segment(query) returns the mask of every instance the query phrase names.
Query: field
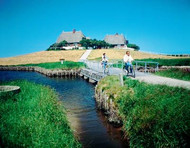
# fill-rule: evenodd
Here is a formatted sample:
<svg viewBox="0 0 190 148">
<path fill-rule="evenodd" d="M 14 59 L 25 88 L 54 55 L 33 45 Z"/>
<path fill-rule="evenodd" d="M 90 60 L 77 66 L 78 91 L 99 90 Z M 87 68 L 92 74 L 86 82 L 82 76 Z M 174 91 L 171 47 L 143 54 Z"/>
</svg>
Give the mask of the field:
<svg viewBox="0 0 190 148">
<path fill-rule="evenodd" d="M 111 49 L 101 49 L 99 50 L 93 50 L 89 56 L 88 58 L 89 60 L 98 59 L 102 56 L 103 53 L 107 53 L 105 54 L 107 55 L 109 59 L 123 59 L 123 57 L 125 54 L 127 50 Z M 166 59 L 177 58 L 175 57 L 167 56 L 154 54 L 142 52 L 140 51 L 130 51 L 133 58 L 136 59 L 140 59 L 155 58 L 162 58 Z"/>
<path fill-rule="evenodd" d="M 14 94 L 6 94 L 0 93 L 0 113 L 1 111 L 0 120 L 0 141 L 1 139 L 0 147 L 39 147 L 43 148 L 48 147 L 68 147 L 66 148 L 75 147 L 81 147 L 81 143 L 80 145 L 75 138 L 67 120 L 65 112 L 62 103 L 58 101 L 58 97 L 54 91 L 48 87 L 26 81 L 15 81 L 11 82 L 4 83 L 4 84 L 21 86 L 21 92 L 18 94 L 12 95 Z"/>
<path fill-rule="evenodd" d="M 6 58 L 0 58 L 0 65 L 16 65 L 23 64 L 40 63 L 53 62 L 57 62 L 61 59 L 65 59 L 67 61 L 73 61 L 77 62 L 85 51 L 86 50 L 71 50 L 67 51 L 45 51 L 37 52 L 29 54 L 18 56 Z"/>
<path fill-rule="evenodd" d="M 64 61 L 62 65 L 60 62 L 43 63 L 37 64 L 29 64 L 19 65 L 22 66 L 36 66 L 41 67 L 47 69 L 76 69 L 80 68 L 85 67 L 85 64 L 81 62 Z"/>
<path fill-rule="evenodd" d="M 126 136 L 129 140 L 130 147 L 189 147 L 190 145 L 189 139 L 190 135 L 190 115 L 190 98 L 189 100 L 190 91 L 182 88 L 172 87 L 167 86 L 163 85 L 153 85 L 125 78 L 124 81 L 124 87 L 120 87 L 119 78 L 116 76 L 108 76 L 100 81 L 98 85 L 98 89 L 101 88 L 112 99 L 119 110 L 119 114 L 120 114 L 123 120 L 123 129 Z"/>
</svg>

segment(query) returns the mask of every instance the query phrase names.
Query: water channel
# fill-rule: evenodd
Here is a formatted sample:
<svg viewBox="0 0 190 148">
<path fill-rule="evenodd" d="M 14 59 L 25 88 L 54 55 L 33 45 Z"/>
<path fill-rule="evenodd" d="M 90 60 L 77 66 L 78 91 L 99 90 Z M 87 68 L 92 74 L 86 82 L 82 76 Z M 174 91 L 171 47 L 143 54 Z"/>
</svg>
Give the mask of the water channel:
<svg viewBox="0 0 190 148">
<path fill-rule="evenodd" d="M 97 110 L 95 101 L 94 96 L 94 85 L 81 78 L 76 77 L 54 78 L 50 78 L 35 72 L 31 72 L 9 71 L 0 71 L 0 82 L 12 80 L 17 80 L 19 79 L 26 80 L 41 84 L 50 86 L 52 88 L 58 93 L 60 99 L 63 103 L 66 110 L 68 119 L 76 137 L 77 137 L 84 147 L 94 147 L 98 148 L 101 147 L 105 148 L 107 147 L 111 148 L 128 147 L 128 143 L 122 140 L 122 134 L 120 129 L 114 127 L 108 123 L 105 117 L 102 112 Z"/>
</svg>

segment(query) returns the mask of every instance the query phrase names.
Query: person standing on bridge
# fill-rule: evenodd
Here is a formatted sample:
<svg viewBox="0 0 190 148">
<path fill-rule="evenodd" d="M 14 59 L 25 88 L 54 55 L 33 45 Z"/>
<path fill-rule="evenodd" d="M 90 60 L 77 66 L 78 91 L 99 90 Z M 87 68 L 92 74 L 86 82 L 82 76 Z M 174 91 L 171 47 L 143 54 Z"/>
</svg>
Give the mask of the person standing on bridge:
<svg viewBox="0 0 190 148">
<path fill-rule="evenodd" d="M 108 63 L 108 59 L 105 52 L 104 54 L 103 52 L 101 63 L 103 67 L 104 71 L 105 74 L 106 67 Z"/>
<path fill-rule="evenodd" d="M 134 60 L 131 56 L 129 51 L 127 51 L 123 58 L 125 64 L 125 68 L 129 74 L 129 70 L 128 70 L 130 67 L 130 71 L 132 74 L 132 61 Z"/>
</svg>

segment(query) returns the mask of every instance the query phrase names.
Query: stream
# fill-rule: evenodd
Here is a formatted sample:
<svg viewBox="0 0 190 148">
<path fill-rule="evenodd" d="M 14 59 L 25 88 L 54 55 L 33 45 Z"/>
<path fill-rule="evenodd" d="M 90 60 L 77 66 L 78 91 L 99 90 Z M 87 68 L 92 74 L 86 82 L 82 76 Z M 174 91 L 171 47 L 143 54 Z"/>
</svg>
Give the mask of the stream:
<svg viewBox="0 0 190 148">
<path fill-rule="evenodd" d="M 71 127 L 74 132 L 75 136 L 77 137 L 84 147 L 97 148 L 101 147 L 106 148 L 111 148 L 128 147 L 128 143 L 122 140 L 122 134 L 120 128 L 115 128 L 110 124 L 107 121 L 105 117 L 101 111 L 97 110 L 96 103 L 94 97 L 94 85 L 81 78 L 78 77 L 50 78 L 35 72 L 10 71 L 0 71 L 0 82 L 4 81 L 15 80 L 21 79 L 31 81 L 40 84 L 47 85 L 54 89 L 58 93 L 60 101 L 62 101 L 67 112 L 67 116 L 70 123 Z"/>
</svg>

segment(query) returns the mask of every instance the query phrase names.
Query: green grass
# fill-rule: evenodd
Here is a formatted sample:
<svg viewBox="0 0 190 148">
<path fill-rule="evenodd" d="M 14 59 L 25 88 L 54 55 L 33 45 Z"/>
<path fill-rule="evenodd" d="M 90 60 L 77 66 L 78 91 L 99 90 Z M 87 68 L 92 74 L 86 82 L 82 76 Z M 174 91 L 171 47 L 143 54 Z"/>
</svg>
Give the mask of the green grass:
<svg viewBox="0 0 190 148">
<path fill-rule="evenodd" d="M 117 76 L 109 76 L 100 81 L 98 85 L 98 89 L 102 88 L 101 89 L 107 93 L 109 97 L 113 99 L 115 104 L 119 108 L 119 113 L 123 120 L 123 128 L 129 140 L 130 147 L 190 147 L 189 137 L 190 138 L 190 98 L 190 90 L 182 89 L 184 88 L 171 87 L 163 85 L 153 85 L 138 81 L 125 78 L 124 81 L 124 87 L 119 86 L 119 80 Z"/>
<path fill-rule="evenodd" d="M 1 143 L 0 147 L 37 147 L 41 148 L 46 147 L 81 147 L 81 146 L 74 137 L 73 133 L 68 123 L 64 109 L 61 102 L 58 102 L 58 97 L 54 91 L 48 87 L 41 85 L 25 81 L 15 81 L 9 82 L 3 84 L 16 85 L 21 86 L 21 92 L 15 95 L 7 93 L 8 94 L 1 93 L 0 96 L 0 131 Z"/>
<path fill-rule="evenodd" d="M 101 61 L 102 59 L 102 57 L 97 57 L 99 58 L 89 59 L 87 60 L 92 61 L 90 60 L 94 61 Z"/>
<path fill-rule="evenodd" d="M 190 66 L 190 58 L 180 58 L 182 59 L 178 58 L 180 59 L 139 59 L 135 61 L 145 61 L 158 62 L 159 64 L 159 66 Z"/>
<path fill-rule="evenodd" d="M 19 66 L 36 66 L 41 67 L 47 69 L 76 69 L 85 67 L 85 64 L 82 62 L 76 62 L 68 61 L 64 61 L 64 63 L 62 64 L 59 62 L 44 63 L 36 64 L 32 64 L 18 65 Z"/>
<path fill-rule="evenodd" d="M 163 71 L 159 71 L 155 73 L 157 75 L 167 77 L 178 79 L 183 80 L 190 81 L 190 72 L 180 69 L 176 69 L 172 68 L 172 69 L 165 70 Z"/>
</svg>

